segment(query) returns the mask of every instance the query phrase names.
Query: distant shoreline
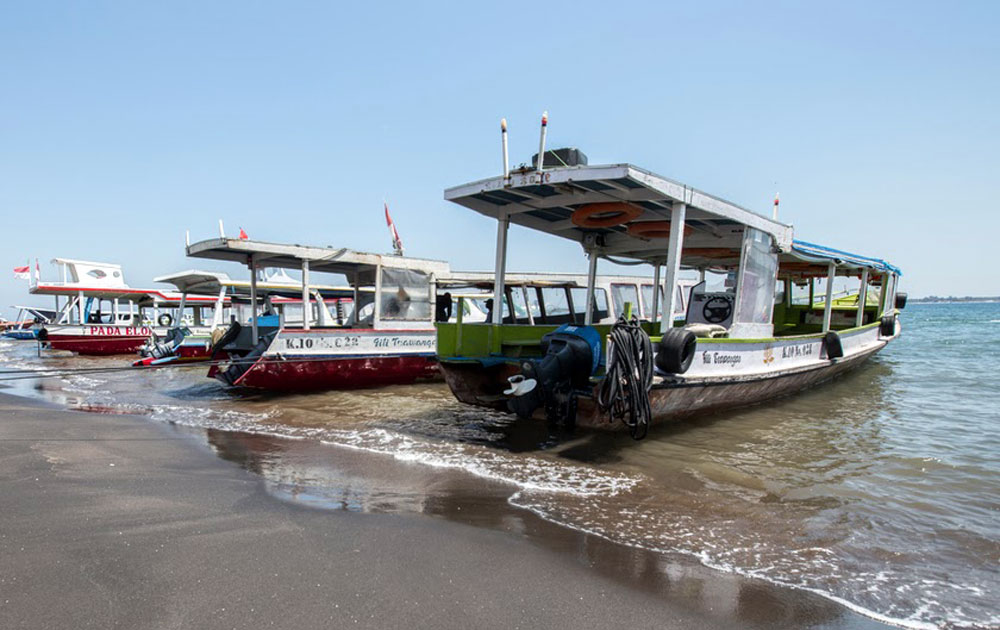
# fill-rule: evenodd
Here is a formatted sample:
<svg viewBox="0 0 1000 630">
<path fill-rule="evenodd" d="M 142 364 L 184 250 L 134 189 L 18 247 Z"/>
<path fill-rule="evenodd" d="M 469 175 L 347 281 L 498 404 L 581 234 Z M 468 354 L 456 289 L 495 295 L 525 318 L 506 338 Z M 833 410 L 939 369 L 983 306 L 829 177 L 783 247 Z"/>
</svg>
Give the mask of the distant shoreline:
<svg viewBox="0 0 1000 630">
<path fill-rule="evenodd" d="M 940 304 L 959 303 L 996 303 L 1000 302 L 1000 297 L 942 297 L 933 296 L 924 298 L 911 298 L 910 303 Z"/>
</svg>

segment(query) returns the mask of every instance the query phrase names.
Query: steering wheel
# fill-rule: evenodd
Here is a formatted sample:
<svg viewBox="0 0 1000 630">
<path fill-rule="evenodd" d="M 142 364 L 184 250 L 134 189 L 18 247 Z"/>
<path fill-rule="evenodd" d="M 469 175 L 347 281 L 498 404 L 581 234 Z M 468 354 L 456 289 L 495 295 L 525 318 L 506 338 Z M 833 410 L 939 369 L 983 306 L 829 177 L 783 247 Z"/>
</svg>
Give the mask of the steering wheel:
<svg viewBox="0 0 1000 630">
<path fill-rule="evenodd" d="M 703 310 L 703 316 L 706 322 L 714 324 L 720 323 L 728 319 L 732 313 L 733 306 L 731 301 L 728 297 L 718 296 L 713 296 L 704 303 Z"/>
</svg>

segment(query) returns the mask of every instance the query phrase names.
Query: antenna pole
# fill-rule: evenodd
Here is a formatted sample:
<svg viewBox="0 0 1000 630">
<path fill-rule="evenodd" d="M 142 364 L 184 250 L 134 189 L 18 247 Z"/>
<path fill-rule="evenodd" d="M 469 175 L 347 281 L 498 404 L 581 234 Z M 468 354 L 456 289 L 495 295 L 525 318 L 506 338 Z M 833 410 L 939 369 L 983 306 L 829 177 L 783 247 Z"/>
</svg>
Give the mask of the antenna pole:
<svg viewBox="0 0 1000 630">
<path fill-rule="evenodd" d="M 501 125 L 502 149 L 503 171 L 504 180 L 508 180 L 510 176 L 509 173 L 508 146 L 507 123 L 505 118 L 501 118 Z"/>
<path fill-rule="evenodd" d="M 537 163 L 537 170 L 540 174 L 543 169 L 545 148 L 547 125 L 547 111 L 543 113 L 541 123 L 540 142 Z"/>
</svg>

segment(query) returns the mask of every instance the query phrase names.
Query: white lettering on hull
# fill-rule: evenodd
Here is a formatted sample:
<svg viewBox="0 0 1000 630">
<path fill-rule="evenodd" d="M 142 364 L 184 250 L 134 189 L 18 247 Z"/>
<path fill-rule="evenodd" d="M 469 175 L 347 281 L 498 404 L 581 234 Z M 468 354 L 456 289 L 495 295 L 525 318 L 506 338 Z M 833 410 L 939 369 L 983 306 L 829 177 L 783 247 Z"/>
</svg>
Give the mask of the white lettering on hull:
<svg viewBox="0 0 1000 630">
<path fill-rule="evenodd" d="M 277 335 L 264 355 L 294 354 L 299 355 L 394 355 L 435 353 L 436 349 L 436 332 L 432 330 L 386 332 L 382 331 L 320 331 L 314 330 L 309 332 L 282 330 Z"/>
</svg>

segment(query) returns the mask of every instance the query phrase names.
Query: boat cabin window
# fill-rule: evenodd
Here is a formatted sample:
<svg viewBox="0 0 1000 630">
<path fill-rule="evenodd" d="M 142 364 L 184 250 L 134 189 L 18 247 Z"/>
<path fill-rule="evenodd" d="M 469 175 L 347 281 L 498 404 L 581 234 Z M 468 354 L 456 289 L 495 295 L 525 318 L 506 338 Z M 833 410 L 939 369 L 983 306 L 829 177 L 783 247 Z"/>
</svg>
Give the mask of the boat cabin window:
<svg viewBox="0 0 1000 630">
<path fill-rule="evenodd" d="M 572 300 L 575 319 L 575 323 L 583 324 L 585 320 L 585 316 L 587 301 L 587 289 L 583 287 L 570 288 L 570 296 Z M 607 295 L 604 289 L 594 288 L 594 295 L 592 319 L 597 322 L 608 317 L 608 308 Z"/>
<path fill-rule="evenodd" d="M 640 309 L 642 308 L 639 302 L 639 293 L 635 284 L 627 284 L 613 283 L 611 287 L 612 300 L 616 316 L 621 316 L 625 314 L 625 303 L 631 303 L 634 312 L 637 316 L 641 315 Z M 644 308 L 643 312 L 651 312 L 651 306 Z M 651 288 L 650 286 L 650 294 L 652 293 Z"/>
<path fill-rule="evenodd" d="M 771 322 L 773 313 L 775 284 L 778 262 L 777 255 L 774 250 L 771 236 L 761 231 L 751 228 L 745 228 L 741 261 L 739 271 L 733 329 L 730 333 L 734 336 L 761 337 L 771 336 L 772 332 Z"/>
<path fill-rule="evenodd" d="M 641 291 L 642 311 L 644 314 L 646 319 L 651 319 L 653 312 L 653 290 L 654 288 L 652 284 L 642 284 Z M 659 293 L 658 305 L 663 305 L 663 286 L 658 287 Z M 680 292 L 680 287 L 677 288 Z"/>
<path fill-rule="evenodd" d="M 796 280 L 791 283 L 792 288 L 791 291 L 791 304 L 796 305 L 808 305 L 810 291 L 809 287 L 810 281 L 806 279 L 801 281 Z"/>
<path fill-rule="evenodd" d="M 546 323 L 569 323 L 572 319 L 565 287 L 553 288 L 546 287 L 541 289 L 541 297 L 544 305 L 544 309 L 546 317 Z"/>
<path fill-rule="evenodd" d="M 430 277 L 422 271 L 387 268 L 382 268 L 381 302 L 380 317 L 385 320 L 430 321 L 432 317 L 430 293 Z"/>
</svg>

